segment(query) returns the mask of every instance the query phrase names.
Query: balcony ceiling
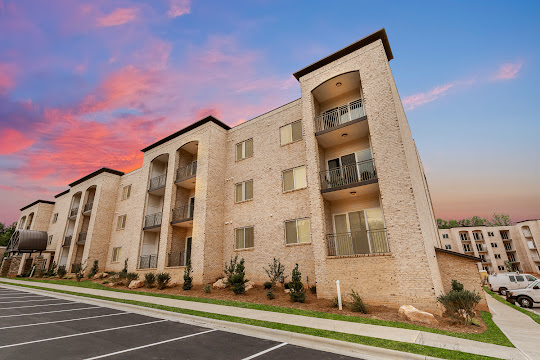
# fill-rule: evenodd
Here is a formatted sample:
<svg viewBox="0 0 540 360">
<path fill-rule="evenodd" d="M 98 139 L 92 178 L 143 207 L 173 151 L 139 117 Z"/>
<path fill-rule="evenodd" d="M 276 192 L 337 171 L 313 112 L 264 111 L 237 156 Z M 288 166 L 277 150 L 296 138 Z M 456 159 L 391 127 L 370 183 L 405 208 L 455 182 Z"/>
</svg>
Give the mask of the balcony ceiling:
<svg viewBox="0 0 540 360">
<path fill-rule="evenodd" d="M 186 151 L 194 155 L 197 154 L 198 150 L 198 142 L 194 141 L 192 141 L 182 146 L 181 149 Z"/>
<path fill-rule="evenodd" d="M 354 198 L 355 199 L 359 199 L 364 196 L 370 195 L 379 192 L 379 187 L 378 182 L 365 185 L 353 186 L 349 187 L 345 189 L 334 190 L 322 193 L 323 199 L 330 201 L 335 201 Z M 351 195 L 351 192 L 356 192 L 356 195 Z"/>
<path fill-rule="evenodd" d="M 349 142 L 356 141 L 369 135 L 368 121 L 363 120 L 348 122 L 339 127 L 333 128 L 316 134 L 317 141 L 322 148 L 327 148 L 344 144 Z M 342 136 L 347 133 L 346 137 Z"/>
<path fill-rule="evenodd" d="M 312 91 L 312 93 L 316 100 L 320 103 L 328 100 L 351 91 L 360 87 L 360 77 L 358 71 L 348 72 L 350 73 L 343 74 L 331 79 L 320 85 Z M 343 84 L 339 87 L 336 86 L 337 82 Z"/>
</svg>

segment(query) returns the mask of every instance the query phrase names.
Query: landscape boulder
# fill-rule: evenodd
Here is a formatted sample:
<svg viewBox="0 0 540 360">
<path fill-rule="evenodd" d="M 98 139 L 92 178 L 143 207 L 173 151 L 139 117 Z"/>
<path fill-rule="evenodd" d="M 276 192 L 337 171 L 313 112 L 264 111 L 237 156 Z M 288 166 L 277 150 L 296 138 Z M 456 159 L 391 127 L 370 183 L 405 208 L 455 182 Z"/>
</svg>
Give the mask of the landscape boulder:
<svg viewBox="0 0 540 360">
<path fill-rule="evenodd" d="M 225 278 L 221 278 L 223 279 L 218 279 L 212 286 L 213 288 L 218 289 L 223 289 L 225 288 L 227 283 L 227 279 Z"/>
<path fill-rule="evenodd" d="M 249 280 L 246 284 L 245 282 L 245 291 L 247 291 L 253 288 L 255 284 L 254 282 L 250 280 L 250 282 Z"/>
<path fill-rule="evenodd" d="M 144 286 L 144 282 L 141 280 L 132 280 L 129 285 L 128 287 L 131 289 L 133 289 L 140 288 Z"/>
<path fill-rule="evenodd" d="M 436 319 L 433 314 L 416 309 L 413 305 L 404 305 L 400 307 L 398 312 L 401 317 L 410 321 L 417 322 L 434 325 L 439 323 Z"/>
<path fill-rule="evenodd" d="M 98 273 L 93 276 L 93 279 L 100 279 L 108 277 L 110 275 L 107 273 Z"/>
</svg>

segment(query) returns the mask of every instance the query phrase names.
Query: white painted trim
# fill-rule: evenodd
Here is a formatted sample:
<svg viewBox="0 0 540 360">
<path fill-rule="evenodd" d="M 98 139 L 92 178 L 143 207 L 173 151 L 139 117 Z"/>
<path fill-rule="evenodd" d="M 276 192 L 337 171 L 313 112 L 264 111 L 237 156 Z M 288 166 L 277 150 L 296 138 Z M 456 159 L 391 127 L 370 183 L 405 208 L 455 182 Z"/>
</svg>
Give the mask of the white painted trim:
<svg viewBox="0 0 540 360">
<path fill-rule="evenodd" d="M 26 300 L 19 300 L 4 302 L 0 302 L 0 304 L 16 303 L 27 302 L 38 302 L 42 301 L 59 300 L 57 299 L 45 298 L 47 299 Z"/>
<path fill-rule="evenodd" d="M 63 302 L 65 303 L 49 304 L 34 305 L 24 306 L 14 307 L 2 308 L 2 310 L 13 309 L 26 308 L 31 307 L 48 306 L 52 306 L 70 304 L 77 304 L 74 302 Z M 62 301 L 62 299 L 55 299 L 58 300 Z"/>
<path fill-rule="evenodd" d="M 267 353 L 272 351 L 283 346 L 287 345 L 288 343 L 285 342 L 280 344 L 265 350 L 258 353 L 252 355 L 241 360 L 248 360 L 253 359 Z"/>
<path fill-rule="evenodd" d="M 22 314 L 4 315 L 0 316 L 0 318 L 14 317 L 23 316 L 35 315 L 51 313 L 63 312 L 70 311 L 86 310 L 87 309 L 102 308 L 99 306 L 92 306 L 83 308 L 70 309 L 58 310 L 34 313 Z"/>
<path fill-rule="evenodd" d="M 0 327 L 0 330 L 7 329 L 24 327 L 35 326 L 58 323 L 74 321 L 91 319 L 112 316 L 130 314 L 127 312 L 120 312 L 116 313 L 101 315 L 86 317 L 70 319 L 53 321 L 39 323 L 35 323 L 22 325 L 16 325 L 12 326 Z"/>
</svg>

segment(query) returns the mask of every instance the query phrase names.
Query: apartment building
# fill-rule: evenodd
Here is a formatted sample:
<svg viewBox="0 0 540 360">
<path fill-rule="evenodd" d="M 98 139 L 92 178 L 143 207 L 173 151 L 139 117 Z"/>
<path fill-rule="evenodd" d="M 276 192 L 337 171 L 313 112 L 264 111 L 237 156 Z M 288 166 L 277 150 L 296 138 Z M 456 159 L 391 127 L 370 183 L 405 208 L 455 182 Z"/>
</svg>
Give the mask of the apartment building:
<svg viewBox="0 0 540 360">
<path fill-rule="evenodd" d="M 368 303 L 395 306 L 411 304 L 419 308 L 441 313 L 435 297 L 448 290 L 451 279 L 457 279 L 471 289 L 480 290 L 480 279 L 475 265 L 480 259 L 468 254 L 442 249 L 422 165 L 406 119 L 389 64 L 393 56 L 386 34 L 382 29 L 294 73 L 301 87 L 301 98 L 231 128 L 211 115 L 144 148 L 142 167 L 127 174 L 104 168 L 70 184 L 69 190 L 57 195 L 55 203 L 39 201 L 22 209 L 19 225 L 30 230 L 46 232 L 48 244 L 39 250 L 49 264 L 54 260 L 69 270 L 97 259 L 102 269 L 119 272 L 127 259 L 129 270 L 143 274 L 148 271 L 167 271 L 180 282 L 187 260 L 192 262 L 195 284 L 211 283 L 222 276 L 224 262 L 235 256 L 245 258 L 247 278 L 261 284 L 267 278 L 264 269 L 274 258 L 279 258 L 289 272 L 298 263 L 305 285 L 317 285 L 317 297 L 333 298 L 336 293 L 336 280 L 340 280 L 344 294 L 355 288 Z M 24 262 L 17 248 L 11 245 L 11 266 L 4 264 L 2 269 L 19 267 L 20 274 Z M 38 224 L 36 215 L 51 219 Z M 37 221 L 28 223 L 31 212 Z"/>
<path fill-rule="evenodd" d="M 540 244 L 540 219 L 522 221 L 510 226 L 500 226 L 490 227 L 486 226 L 470 227 L 457 227 L 449 229 L 439 229 L 440 236 L 443 248 L 449 250 L 478 257 L 483 260 L 477 264 L 479 269 L 490 273 L 507 272 L 505 261 L 510 262 L 514 268 L 522 272 L 540 274 L 540 256 L 539 252 Z"/>
</svg>

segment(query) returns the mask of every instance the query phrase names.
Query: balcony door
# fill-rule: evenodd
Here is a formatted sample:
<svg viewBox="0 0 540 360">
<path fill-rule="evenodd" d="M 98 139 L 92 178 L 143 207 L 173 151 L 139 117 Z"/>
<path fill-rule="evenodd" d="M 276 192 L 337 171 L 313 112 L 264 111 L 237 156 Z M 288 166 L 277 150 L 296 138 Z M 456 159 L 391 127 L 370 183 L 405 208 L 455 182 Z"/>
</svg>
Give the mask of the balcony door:
<svg viewBox="0 0 540 360">
<path fill-rule="evenodd" d="M 389 252 L 388 245 L 384 228 L 384 222 L 381 208 L 374 208 L 333 215 L 334 225 L 334 231 L 336 235 L 336 255 L 346 255 Z"/>
<path fill-rule="evenodd" d="M 194 209 L 195 199 L 194 197 L 190 197 L 189 202 L 189 206 L 187 214 L 187 218 L 192 218 L 194 213 Z"/>
<path fill-rule="evenodd" d="M 192 259 L 191 258 L 192 241 L 192 237 L 187 237 L 186 240 L 185 251 L 185 255 L 184 264 L 187 265 L 188 260 Z"/>
<path fill-rule="evenodd" d="M 328 163 L 329 177 L 328 181 L 331 183 L 331 187 L 334 187 L 356 183 L 360 181 L 364 181 L 372 178 L 373 167 L 370 163 L 367 167 L 365 162 L 372 159 L 372 154 L 370 149 L 364 150 L 341 156 L 341 157 L 329 160 Z"/>
</svg>

